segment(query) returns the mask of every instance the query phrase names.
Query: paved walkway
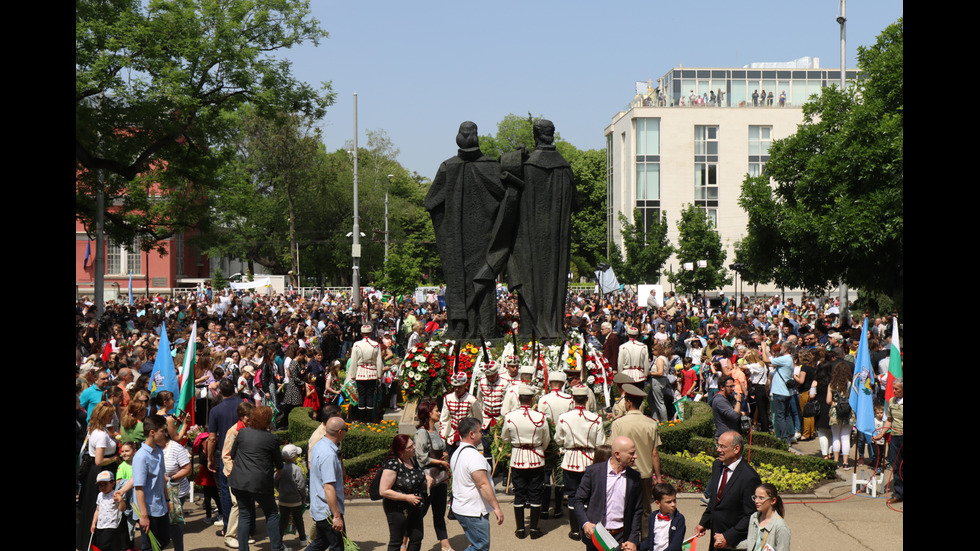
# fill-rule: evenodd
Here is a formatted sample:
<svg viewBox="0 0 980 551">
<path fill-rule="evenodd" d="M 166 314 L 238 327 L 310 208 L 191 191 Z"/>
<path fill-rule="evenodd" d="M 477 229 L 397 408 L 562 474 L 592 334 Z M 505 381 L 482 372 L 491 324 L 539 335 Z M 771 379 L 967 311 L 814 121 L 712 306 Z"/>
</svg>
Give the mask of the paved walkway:
<svg viewBox="0 0 980 551">
<path fill-rule="evenodd" d="M 822 486 L 812 494 L 783 496 L 786 503 L 786 520 L 792 530 L 792 549 L 802 551 L 846 551 L 855 550 L 892 551 L 904 547 L 902 503 L 894 506 L 898 511 L 889 508 L 884 497 L 872 498 L 868 494 L 850 495 L 850 471 L 839 470 L 840 481 Z M 584 549 L 584 544 L 567 539 L 568 527 L 567 518 L 541 521 L 544 538 L 519 540 L 514 535 L 512 496 L 504 495 L 498 488 L 498 495 L 505 517 L 503 526 L 491 525 L 491 548 L 500 551 L 522 551 L 535 548 L 551 551 Z M 346 514 L 349 534 L 362 551 L 382 551 L 386 549 L 388 532 L 380 503 L 358 498 L 347 503 Z M 215 535 L 216 527 L 203 525 L 203 508 L 188 503 L 188 521 L 185 548 L 189 550 L 217 551 L 223 549 L 222 540 Z M 687 537 L 692 536 L 704 509 L 698 495 L 682 494 L 678 500 L 678 508 L 686 517 Z M 469 545 L 457 522 L 447 521 L 451 545 L 458 551 L 462 551 Z M 427 520 L 423 551 L 440 551 L 432 529 L 431 520 Z M 265 551 L 271 548 L 264 531 L 264 519 L 260 519 L 257 531 L 260 538 L 251 548 Z M 794 445 L 796 449 L 808 455 L 820 453 L 818 443 L 814 440 Z M 296 535 L 286 535 L 285 544 L 293 549 L 298 548 Z M 699 541 L 699 548 L 708 544 L 707 536 Z M 890 478 L 890 471 L 885 471 L 885 481 Z M 312 524 L 307 513 L 307 528 Z"/>
</svg>

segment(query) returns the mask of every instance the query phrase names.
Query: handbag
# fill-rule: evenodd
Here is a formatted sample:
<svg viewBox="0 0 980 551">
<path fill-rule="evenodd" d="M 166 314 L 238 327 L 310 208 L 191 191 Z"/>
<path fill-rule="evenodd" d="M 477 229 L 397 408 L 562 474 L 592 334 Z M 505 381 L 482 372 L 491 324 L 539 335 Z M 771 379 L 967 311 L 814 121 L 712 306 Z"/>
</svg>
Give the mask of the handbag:
<svg viewBox="0 0 980 551">
<path fill-rule="evenodd" d="M 811 399 L 804 405 L 803 409 L 802 414 L 804 418 L 814 418 L 819 416 L 821 408 L 818 400 Z"/>
</svg>

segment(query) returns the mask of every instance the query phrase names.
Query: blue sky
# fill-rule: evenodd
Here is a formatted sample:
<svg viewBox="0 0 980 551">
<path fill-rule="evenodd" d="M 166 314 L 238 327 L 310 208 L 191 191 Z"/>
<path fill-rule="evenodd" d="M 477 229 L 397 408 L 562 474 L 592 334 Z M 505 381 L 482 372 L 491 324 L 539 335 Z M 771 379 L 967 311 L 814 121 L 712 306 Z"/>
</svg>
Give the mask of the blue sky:
<svg viewBox="0 0 980 551">
<path fill-rule="evenodd" d="M 320 124 L 328 152 L 338 149 L 353 137 L 353 92 L 358 94 L 359 145 L 366 145 L 366 130 L 384 129 L 400 152 L 398 161 L 408 169 L 432 178 L 441 162 L 456 153 L 455 136 L 460 121 L 476 121 L 481 134 L 496 133 L 496 125 L 507 113 L 543 115 L 553 121 L 562 137 L 581 149 L 604 149 L 603 130 L 634 96 L 634 82 L 660 78 L 672 67 L 740 67 L 756 61 L 787 61 L 806 56 L 820 57 L 820 68 L 839 68 L 839 1 L 726 2 L 705 0 L 699 2 L 613 1 L 502 1 L 494 2 L 312 0 L 314 13 L 330 36 L 315 48 L 308 45 L 278 53 L 292 61 L 296 77 L 313 84 L 329 79 L 338 98 Z M 880 31 L 903 15 L 902 0 L 850 0 L 847 4 L 847 67 L 856 67 L 857 46 L 873 44 Z"/>
</svg>

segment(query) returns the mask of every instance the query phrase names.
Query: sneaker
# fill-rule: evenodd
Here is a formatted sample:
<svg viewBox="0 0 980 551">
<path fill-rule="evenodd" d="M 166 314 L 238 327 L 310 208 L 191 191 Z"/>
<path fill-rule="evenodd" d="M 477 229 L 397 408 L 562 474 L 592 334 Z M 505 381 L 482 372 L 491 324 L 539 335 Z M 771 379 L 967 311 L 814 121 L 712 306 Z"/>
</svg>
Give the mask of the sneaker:
<svg viewBox="0 0 980 551">
<path fill-rule="evenodd" d="M 217 517 L 213 522 L 214 527 L 215 526 L 219 526 L 223 525 L 223 520 L 221 517 Z"/>
<path fill-rule="evenodd" d="M 236 538 L 235 538 L 228 537 L 224 538 L 224 545 L 229 548 L 238 549 L 239 546 L 238 541 Z"/>
<path fill-rule="evenodd" d="M 801 437 L 802 436 L 800 432 L 796 432 L 793 439 L 798 441 Z"/>
<path fill-rule="evenodd" d="M 249 536 L 248 543 L 251 544 L 255 544 L 256 542 L 256 541 L 253 536 Z"/>
</svg>

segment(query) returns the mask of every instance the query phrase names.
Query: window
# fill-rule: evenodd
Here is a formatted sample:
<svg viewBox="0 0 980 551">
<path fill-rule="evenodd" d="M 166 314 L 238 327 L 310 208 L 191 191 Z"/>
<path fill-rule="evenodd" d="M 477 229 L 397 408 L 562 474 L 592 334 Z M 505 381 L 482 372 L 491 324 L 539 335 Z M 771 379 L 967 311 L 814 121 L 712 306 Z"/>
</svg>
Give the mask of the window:
<svg viewBox="0 0 980 551">
<path fill-rule="evenodd" d="M 705 210 L 713 221 L 717 221 L 717 212 L 719 196 L 718 156 L 719 146 L 719 128 L 715 126 L 695 126 L 694 190 L 695 205 Z"/>
<path fill-rule="evenodd" d="M 749 176 L 754 177 L 762 174 L 765 164 L 769 159 L 769 152 L 772 142 L 772 126 L 759 126 L 749 125 L 749 157 L 748 172 Z"/>
<path fill-rule="evenodd" d="M 184 243 L 184 234 L 180 232 L 173 237 L 175 262 L 178 276 L 185 276 L 184 270 L 185 250 Z"/>
<path fill-rule="evenodd" d="M 138 242 L 135 238 L 131 243 L 122 245 L 108 240 L 106 242 L 106 275 L 116 275 L 141 274 L 141 253 Z"/>
<path fill-rule="evenodd" d="M 643 220 L 643 232 L 646 233 L 651 223 L 659 218 L 660 206 L 660 118 L 638 118 L 634 120 L 636 141 L 635 156 L 636 173 L 635 174 L 636 208 L 640 210 Z"/>
</svg>

